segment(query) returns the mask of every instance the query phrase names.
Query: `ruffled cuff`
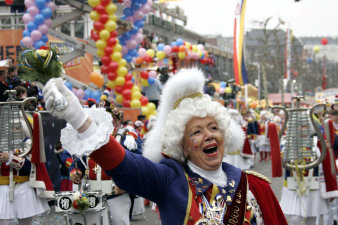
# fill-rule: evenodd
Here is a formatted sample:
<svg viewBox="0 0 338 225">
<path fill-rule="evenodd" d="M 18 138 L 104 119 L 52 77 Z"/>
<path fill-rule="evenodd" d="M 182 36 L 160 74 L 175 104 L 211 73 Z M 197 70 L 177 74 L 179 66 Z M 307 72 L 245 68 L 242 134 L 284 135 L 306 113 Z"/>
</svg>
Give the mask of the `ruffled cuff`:
<svg viewBox="0 0 338 225">
<path fill-rule="evenodd" d="M 112 123 L 112 118 L 110 114 L 106 112 L 104 108 L 97 108 L 93 107 L 84 109 L 85 111 L 92 120 L 93 121 L 91 125 L 86 131 L 82 133 L 78 133 L 68 122 L 66 128 L 62 129 L 61 134 L 61 142 L 63 147 L 73 155 L 79 156 L 88 155 L 102 146 L 108 143 L 110 135 L 113 133 L 114 127 Z"/>
</svg>

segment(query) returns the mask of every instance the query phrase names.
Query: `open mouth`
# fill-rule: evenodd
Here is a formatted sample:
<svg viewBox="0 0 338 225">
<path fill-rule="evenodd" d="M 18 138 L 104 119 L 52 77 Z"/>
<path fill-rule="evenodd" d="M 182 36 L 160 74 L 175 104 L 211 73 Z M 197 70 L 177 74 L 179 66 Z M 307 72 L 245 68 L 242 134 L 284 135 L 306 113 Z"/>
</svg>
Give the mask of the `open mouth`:
<svg viewBox="0 0 338 225">
<path fill-rule="evenodd" d="M 208 154 L 212 154 L 217 152 L 218 146 L 217 144 L 214 144 L 206 146 L 203 150 L 204 153 Z"/>
</svg>

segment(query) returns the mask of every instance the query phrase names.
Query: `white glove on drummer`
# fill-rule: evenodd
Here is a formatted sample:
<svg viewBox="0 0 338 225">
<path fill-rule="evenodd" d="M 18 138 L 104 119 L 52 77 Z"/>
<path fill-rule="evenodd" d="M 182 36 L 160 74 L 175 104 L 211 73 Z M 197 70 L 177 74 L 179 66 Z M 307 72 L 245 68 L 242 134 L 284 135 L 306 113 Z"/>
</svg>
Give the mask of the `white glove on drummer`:
<svg viewBox="0 0 338 225">
<path fill-rule="evenodd" d="M 123 143 L 127 149 L 132 150 L 130 151 L 136 150 L 138 146 L 137 145 L 136 141 L 137 135 L 136 131 L 130 126 L 128 126 L 125 128 L 129 131 L 126 133 L 125 140 Z"/>
<path fill-rule="evenodd" d="M 43 89 L 43 94 L 45 101 L 45 107 L 52 115 L 57 117 L 61 119 L 64 119 L 76 130 L 82 126 L 86 120 L 87 120 L 88 116 L 85 112 L 78 99 L 64 84 L 62 78 L 53 79 L 49 80 Z M 55 96 L 60 95 L 60 94 L 64 96 L 67 102 L 67 106 L 61 110 L 57 110 L 53 104 L 55 100 Z"/>
</svg>

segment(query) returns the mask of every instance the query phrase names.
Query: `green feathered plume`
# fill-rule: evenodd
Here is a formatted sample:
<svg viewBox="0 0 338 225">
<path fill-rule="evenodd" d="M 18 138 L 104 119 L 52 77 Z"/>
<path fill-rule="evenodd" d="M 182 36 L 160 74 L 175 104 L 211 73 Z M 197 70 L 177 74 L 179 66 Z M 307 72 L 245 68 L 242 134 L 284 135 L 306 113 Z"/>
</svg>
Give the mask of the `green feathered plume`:
<svg viewBox="0 0 338 225">
<path fill-rule="evenodd" d="M 40 49 L 38 50 L 26 49 L 21 52 L 21 56 L 19 61 L 20 77 L 22 79 L 30 82 L 34 81 L 38 81 L 45 84 L 52 78 L 56 78 L 62 76 L 62 64 L 59 60 L 56 50 L 52 49 Z"/>
</svg>

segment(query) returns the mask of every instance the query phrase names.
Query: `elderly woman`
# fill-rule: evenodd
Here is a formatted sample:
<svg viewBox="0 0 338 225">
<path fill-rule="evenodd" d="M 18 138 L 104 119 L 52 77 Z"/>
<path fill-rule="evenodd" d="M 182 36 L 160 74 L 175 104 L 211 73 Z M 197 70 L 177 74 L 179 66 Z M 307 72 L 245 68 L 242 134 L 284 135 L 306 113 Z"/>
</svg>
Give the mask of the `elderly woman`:
<svg viewBox="0 0 338 225">
<path fill-rule="evenodd" d="M 96 112 L 84 111 L 72 93 L 62 84 L 62 80 L 54 80 L 49 82 L 44 89 L 47 109 L 53 114 L 68 121 L 69 125 L 63 130 L 61 140 L 74 155 L 88 154 L 111 176 L 118 186 L 132 193 L 149 199 L 157 204 L 159 208 L 163 225 L 196 224 L 287 224 L 279 205 L 265 177 L 253 172 L 244 172 L 222 161 L 225 152 L 240 149 L 244 136 L 240 127 L 230 120 L 230 116 L 225 108 L 217 102 L 213 102 L 209 96 L 203 94 L 204 76 L 202 72 L 196 69 L 181 71 L 167 82 L 163 90 L 156 122 L 146 141 L 144 155 L 150 159 L 126 151 L 110 134 L 112 128 L 106 129 L 108 118 L 103 110 L 96 108 Z M 68 103 L 64 110 L 55 110 L 56 87 L 64 96 Z"/>
</svg>

